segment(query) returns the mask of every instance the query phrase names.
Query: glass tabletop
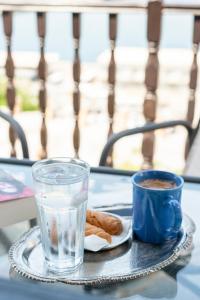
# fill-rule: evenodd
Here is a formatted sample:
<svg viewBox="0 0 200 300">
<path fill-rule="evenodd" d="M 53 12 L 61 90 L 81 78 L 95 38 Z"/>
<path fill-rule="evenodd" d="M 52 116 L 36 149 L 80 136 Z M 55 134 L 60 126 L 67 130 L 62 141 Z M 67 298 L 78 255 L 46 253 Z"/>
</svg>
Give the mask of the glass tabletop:
<svg viewBox="0 0 200 300">
<path fill-rule="evenodd" d="M 137 299 L 199 299 L 200 291 L 200 234 L 200 220 L 199 216 L 200 206 L 200 183 L 185 182 L 182 201 L 183 211 L 191 217 L 196 225 L 196 231 L 194 235 L 193 249 L 191 253 L 186 253 L 172 264 L 164 269 L 153 274 L 140 279 L 132 280 L 110 286 L 109 285 L 98 287 L 73 286 L 67 285 L 66 288 L 72 290 L 78 290 L 82 293 L 95 295 L 108 298 Z M 89 205 L 102 210 L 108 210 L 123 215 L 131 215 L 131 206 L 132 188 L 129 173 L 109 173 L 100 169 L 96 169 L 91 172 L 89 200 Z M 0 229 L 0 277 L 5 278 L 13 277 L 13 274 L 9 274 L 8 251 L 13 242 L 21 236 L 29 227 L 28 221 Z M 30 166 L 15 164 L 0 163 L 0 167 L 6 170 L 18 178 L 24 181 L 27 185 L 32 186 L 32 179 Z M 14 278 L 24 280 L 15 274 Z"/>
</svg>

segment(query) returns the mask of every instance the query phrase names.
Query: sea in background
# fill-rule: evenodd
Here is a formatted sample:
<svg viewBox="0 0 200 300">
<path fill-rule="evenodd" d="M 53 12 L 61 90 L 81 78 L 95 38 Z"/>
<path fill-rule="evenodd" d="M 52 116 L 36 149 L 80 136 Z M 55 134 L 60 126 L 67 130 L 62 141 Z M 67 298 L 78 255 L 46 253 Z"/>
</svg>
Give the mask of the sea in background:
<svg viewBox="0 0 200 300">
<path fill-rule="evenodd" d="M 80 50 L 81 60 L 87 62 L 91 62 L 95 61 L 99 54 L 109 47 L 108 30 L 108 15 L 103 13 L 83 13 L 81 21 L 81 39 Z M 48 13 L 47 18 L 47 28 L 46 51 L 49 52 L 57 53 L 61 59 L 68 60 L 72 60 L 73 56 L 72 25 L 72 18 L 70 13 Z M 191 48 L 192 43 L 193 25 L 193 16 L 190 14 L 179 14 L 172 13 L 163 15 L 161 48 Z M 146 25 L 147 19 L 145 14 L 140 12 L 129 14 L 120 14 L 118 22 L 118 31 L 117 46 L 136 47 L 147 47 L 146 32 Z M 12 47 L 13 51 L 39 51 L 39 41 L 37 33 L 36 15 L 33 13 L 15 13 L 14 16 Z M 2 15 L 0 18 L 0 51 L 5 50 L 6 43 L 2 23 Z"/>
</svg>

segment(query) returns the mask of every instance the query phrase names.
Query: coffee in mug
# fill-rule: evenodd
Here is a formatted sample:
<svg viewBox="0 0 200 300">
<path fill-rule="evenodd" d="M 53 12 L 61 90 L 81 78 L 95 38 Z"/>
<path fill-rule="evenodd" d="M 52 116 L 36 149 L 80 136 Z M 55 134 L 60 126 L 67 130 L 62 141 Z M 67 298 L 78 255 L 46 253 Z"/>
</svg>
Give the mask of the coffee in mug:
<svg viewBox="0 0 200 300">
<path fill-rule="evenodd" d="M 147 179 L 139 183 L 143 187 L 155 189 L 170 189 L 176 187 L 176 183 L 172 181 L 167 180 L 153 179 Z"/>
</svg>

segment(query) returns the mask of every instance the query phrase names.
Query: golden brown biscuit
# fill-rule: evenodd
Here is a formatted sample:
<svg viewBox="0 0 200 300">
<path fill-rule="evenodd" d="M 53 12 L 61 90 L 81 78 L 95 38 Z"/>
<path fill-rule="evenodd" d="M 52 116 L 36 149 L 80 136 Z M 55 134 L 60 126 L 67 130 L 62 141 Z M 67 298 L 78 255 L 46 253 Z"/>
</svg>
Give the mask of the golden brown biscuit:
<svg viewBox="0 0 200 300">
<path fill-rule="evenodd" d="M 108 243 L 111 243 L 112 241 L 112 239 L 111 235 L 106 232 L 101 228 L 97 227 L 86 222 L 85 232 L 85 236 L 88 236 L 93 234 L 98 236 L 108 241 Z"/>
<path fill-rule="evenodd" d="M 118 235 L 122 233 L 123 227 L 121 222 L 120 219 L 119 219 L 115 217 L 101 212 L 95 211 L 87 210 L 86 221 L 92 225 L 96 226 L 103 229 L 106 232 L 112 235 Z"/>
</svg>

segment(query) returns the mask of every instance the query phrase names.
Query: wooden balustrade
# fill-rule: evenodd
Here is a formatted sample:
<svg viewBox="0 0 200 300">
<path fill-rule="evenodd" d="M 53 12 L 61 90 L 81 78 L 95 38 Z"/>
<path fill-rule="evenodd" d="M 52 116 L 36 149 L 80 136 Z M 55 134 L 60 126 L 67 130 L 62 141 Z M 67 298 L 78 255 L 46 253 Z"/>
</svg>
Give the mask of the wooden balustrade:
<svg viewBox="0 0 200 300">
<path fill-rule="evenodd" d="M 40 41 L 40 58 L 38 66 L 38 76 L 40 81 L 39 98 L 39 109 L 40 107 L 42 121 L 41 122 L 40 137 L 41 145 L 41 149 L 39 153 L 39 158 L 43 159 L 47 157 L 47 137 L 46 116 L 47 100 L 46 81 L 46 75 L 47 71 L 46 69 L 47 67 L 45 59 L 45 53 L 44 55 L 45 49 L 46 25 L 46 17 L 45 13 L 41 12 L 38 12 L 37 15 L 38 34 Z"/>
<path fill-rule="evenodd" d="M 3 21 L 4 33 L 6 37 L 7 55 L 5 66 L 5 70 L 7 78 L 7 88 L 6 92 L 7 104 L 10 111 L 11 115 L 14 115 L 15 108 L 16 102 L 16 95 L 14 81 L 14 70 L 15 72 L 14 64 L 11 51 L 13 26 L 12 21 L 13 17 L 12 12 L 4 11 L 3 14 Z M 16 138 L 15 133 L 11 127 L 9 129 L 9 137 L 11 145 L 11 154 L 10 152 L 11 157 L 16 157 L 16 151 L 15 146 Z"/>
<path fill-rule="evenodd" d="M 40 82 L 39 93 L 39 106 L 41 114 L 41 123 L 40 134 L 41 148 L 39 154 L 39 158 L 46 158 L 48 154 L 47 151 L 47 127 L 46 123 L 47 101 L 47 91 L 46 87 L 47 73 L 47 64 L 45 58 L 46 24 L 46 12 L 53 10 L 71 11 L 72 15 L 72 28 L 74 55 L 73 62 L 73 79 L 74 83 L 73 96 L 74 127 L 73 132 L 73 144 L 75 156 L 79 158 L 80 142 L 80 113 L 81 109 L 80 80 L 81 67 L 80 54 L 81 13 L 87 11 L 95 11 L 99 10 L 108 12 L 109 24 L 110 58 L 108 68 L 108 93 L 107 102 L 108 124 L 108 130 L 107 134 L 108 138 L 114 133 L 115 109 L 115 96 L 116 74 L 115 47 L 116 46 L 118 22 L 118 13 L 125 11 L 131 12 L 137 9 L 147 9 L 147 29 L 148 51 L 148 57 L 145 70 L 145 85 L 146 91 L 143 106 L 143 112 L 146 123 L 155 122 L 156 118 L 157 98 L 157 93 L 159 74 L 159 64 L 158 55 L 161 31 L 162 12 L 168 10 L 176 10 L 183 11 L 187 9 L 195 13 L 194 21 L 193 44 L 193 59 L 190 73 L 188 110 L 185 118 L 193 125 L 196 100 L 196 96 L 198 69 L 197 58 L 200 40 L 200 8 L 195 5 L 195 1 L 186 3 L 182 5 L 172 4 L 168 3 L 168 1 L 162 2 L 162 0 L 152 0 L 142 4 L 138 1 L 129 2 L 125 3 L 121 0 L 112 2 L 98 1 L 84 5 L 81 1 L 73 4 L 66 0 L 63 5 L 52 0 L 50 4 L 38 1 L 38 5 L 18 3 L 21 1 L 9 0 L 5 1 L 0 0 L 0 9 L 4 9 L 3 14 L 3 26 L 6 39 L 7 54 L 5 68 L 7 79 L 7 103 L 11 114 L 13 115 L 15 111 L 16 101 L 15 93 L 14 74 L 15 69 L 11 51 L 12 39 L 12 10 L 33 11 L 37 11 L 37 19 L 38 35 L 40 43 L 40 57 L 38 67 L 38 77 Z M 142 168 L 152 168 L 155 140 L 155 136 L 153 132 L 143 134 L 142 150 L 143 162 Z M 9 129 L 9 134 L 11 146 L 11 156 L 16 156 L 15 143 L 16 137 L 11 129 Z M 111 151 L 106 164 L 112 167 L 113 163 L 113 151 Z"/>
<path fill-rule="evenodd" d="M 79 157 L 80 137 L 79 121 L 80 103 L 80 91 L 79 87 L 80 81 L 80 70 L 81 72 L 80 64 L 79 49 L 80 33 L 80 29 L 81 15 L 77 13 L 72 14 L 73 22 L 73 27 L 72 25 L 73 31 L 74 51 L 73 72 L 74 87 L 73 96 L 73 107 L 74 111 L 75 123 L 73 135 L 73 142 L 75 154 L 75 157 Z"/>
<path fill-rule="evenodd" d="M 199 48 L 200 38 L 200 16 L 194 16 L 194 20 L 193 39 L 193 59 L 190 72 L 189 89 L 189 97 L 187 113 L 186 119 L 190 122 L 191 125 L 193 125 L 195 108 L 196 100 L 196 92 L 197 84 L 198 70 L 197 57 Z M 188 138 L 186 142 L 185 153 L 185 158 L 187 158 L 189 147 L 189 141 Z"/>
<path fill-rule="evenodd" d="M 146 92 L 143 109 L 143 113 L 147 124 L 155 121 L 156 116 L 157 94 L 156 92 L 158 84 L 159 65 L 158 56 L 159 44 L 160 40 L 161 22 L 161 18 L 162 2 L 158 0 L 154 1 L 150 1 L 148 4 L 148 13 L 147 32 L 148 46 L 149 54 L 146 67 L 145 74 L 145 80 Z M 152 168 L 153 166 L 153 157 L 155 140 L 155 136 L 154 132 L 144 133 L 143 137 L 142 152 L 144 161 L 143 164 L 143 169 Z"/>
<path fill-rule="evenodd" d="M 117 35 L 117 15 L 115 14 L 110 14 L 109 17 L 109 30 L 110 50 L 110 59 L 108 69 L 108 84 L 109 88 L 108 95 L 108 114 L 109 120 L 108 139 L 113 133 L 114 118 L 115 110 L 115 87 L 116 67 L 115 58 L 114 54 Z M 112 157 L 113 151 L 111 150 L 108 157 L 107 162 L 108 167 L 113 165 L 113 159 Z"/>
<path fill-rule="evenodd" d="M 190 73 L 190 77 L 189 86 L 190 92 L 188 106 L 187 116 L 187 120 L 192 124 L 194 119 L 195 103 L 195 96 L 197 85 L 198 66 L 197 63 L 197 56 L 199 47 L 200 39 L 200 16 L 195 16 L 194 19 L 193 41 L 193 59 Z"/>
</svg>

